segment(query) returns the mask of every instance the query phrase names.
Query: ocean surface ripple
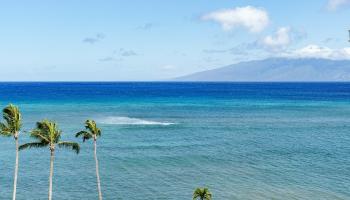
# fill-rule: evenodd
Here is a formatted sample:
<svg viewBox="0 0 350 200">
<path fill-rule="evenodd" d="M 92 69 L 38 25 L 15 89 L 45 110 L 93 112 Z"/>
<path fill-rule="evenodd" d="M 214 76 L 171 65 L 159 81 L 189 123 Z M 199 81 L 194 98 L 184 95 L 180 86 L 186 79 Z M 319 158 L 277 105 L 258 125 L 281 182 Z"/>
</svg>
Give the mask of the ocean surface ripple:
<svg viewBox="0 0 350 200">
<path fill-rule="evenodd" d="M 298 199 L 350 199 L 350 83 L 141 83 L 122 83 L 0 83 L 0 104 L 2 108 L 10 102 L 20 106 L 24 121 L 23 128 L 27 131 L 34 127 L 36 121 L 47 118 L 57 122 L 63 132 L 62 139 L 82 142 L 75 138 L 74 134 L 84 128 L 84 120 L 95 119 L 102 130 L 102 136 L 98 141 L 98 153 L 100 164 L 100 172 L 104 199 L 165 200 L 191 199 L 194 188 L 208 186 L 213 194 L 213 199 L 223 200 Z M 92 200 L 97 199 L 92 142 L 81 143 L 81 152 L 78 156 L 67 150 L 58 150 L 56 154 L 54 173 L 53 198 L 57 200 L 78 199 Z M 45 149 L 33 149 L 20 152 L 20 161 L 18 185 L 18 200 L 35 200 L 47 198 L 49 167 L 49 151 Z M 15 159 L 14 142 L 12 138 L 1 137 L 0 142 L 0 199 L 10 199 L 12 192 L 13 168 Z M 25 132 L 21 134 L 20 143 L 31 141 Z"/>
</svg>

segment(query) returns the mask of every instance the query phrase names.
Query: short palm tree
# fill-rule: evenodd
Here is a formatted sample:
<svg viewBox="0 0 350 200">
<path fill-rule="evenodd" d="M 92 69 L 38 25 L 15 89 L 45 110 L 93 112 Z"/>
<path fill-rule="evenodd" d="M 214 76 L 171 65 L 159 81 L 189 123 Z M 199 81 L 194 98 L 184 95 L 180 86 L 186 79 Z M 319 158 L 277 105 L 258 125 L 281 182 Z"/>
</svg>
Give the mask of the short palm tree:
<svg viewBox="0 0 350 200">
<path fill-rule="evenodd" d="M 13 200 L 17 199 L 16 198 L 16 191 L 17 183 L 18 171 L 19 151 L 19 147 L 18 140 L 19 134 L 22 124 L 21 114 L 18 107 L 11 104 L 8 105 L 8 106 L 3 109 L 3 117 L 5 122 L 4 123 L 0 122 L 0 134 L 6 136 L 13 136 L 15 140 L 16 150 L 16 154 L 15 167 L 14 174 L 13 193 Z"/>
<path fill-rule="evenodd" d="M 48 199 L 51 200 L 52 198 L 52 188 L 53 168 L 54 154 L 56 146 L 61 147 L 70 148 L 76 152 L 78 154 L 80 149 L 79 144 L 74 142 L 64 141 L 60 140 L 62 132 L 59 130 L 57 124 L 51 121 L 47 120 L 42 120 L 44 121 L 38 122 L 37 121 L 36 128 L 31 131 L 30 134 L 32 138 L 36 139 L 36 142 L 27 143 L 20 146 L 19 149 L 22 150 L 28 148 L 36 148 L 47 147 L 48 145 L 50 152 L 50 169 L 49 184 L 49 188 Z"/>
<path fill-rule="evenodd" d="M 193 200 L 212 200 L 212 194 L 210 192 L 208 188 L 198 188 L 194 191 L 193 196 Z"/>
<path fill-rule="evenodd" d="M 101 190 L 99 172 L 99 168 L 97 156 L 97 138 L 101 136 L 101 131 L 97 126 L 95 121 L 93 120 L 87 120 L 85 123 L 85 128 L 86 130 L 81 131 L 76 134 L 76 137 L 81 137 L 83 138 L 83 142 L 92 138 L 94 139 L 94 154 L 96 171 L 97 183 L 98 190 L 99 200 L 102 200 L 102 194 Z"/>
</svg>

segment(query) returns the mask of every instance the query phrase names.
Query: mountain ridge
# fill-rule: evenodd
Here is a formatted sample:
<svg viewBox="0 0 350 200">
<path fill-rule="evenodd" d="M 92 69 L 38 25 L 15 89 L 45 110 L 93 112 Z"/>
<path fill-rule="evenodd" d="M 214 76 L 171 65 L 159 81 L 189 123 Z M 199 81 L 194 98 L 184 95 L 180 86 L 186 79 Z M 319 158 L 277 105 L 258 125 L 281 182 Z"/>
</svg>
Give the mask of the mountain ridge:
<svg viewBox="0 0 350 200">
<path fill-rule="evenodd" d="M 242 81 L 257 82 L 265 82 L 269 81 L 274 82 L 309 82 L 307 81 L 316 82 L 343 82 L 350 81 L 350 60 L 335 60 L 319 58 L 266 58 L 268 59 L 247 61 L 234 64 L 214 69 L 194 73 L 172 79 L 172 81 L 229 81 L 238 82 Z"/>
</svg>

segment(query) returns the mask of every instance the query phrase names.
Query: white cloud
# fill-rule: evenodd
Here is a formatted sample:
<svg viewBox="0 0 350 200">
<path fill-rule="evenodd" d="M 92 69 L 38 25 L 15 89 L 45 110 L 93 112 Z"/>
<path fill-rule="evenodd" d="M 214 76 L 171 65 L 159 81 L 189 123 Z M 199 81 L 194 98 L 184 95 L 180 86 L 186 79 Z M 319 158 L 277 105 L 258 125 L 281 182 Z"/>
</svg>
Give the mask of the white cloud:
<svg viewBox="0 0 350 200">
<path fill-rule="evenodd" d="M 336 10 L 342 6 L 349 5 L 350 5 L 350 0 L 328 0 L 327 7 L 328 9 L 333 11 Z"/>
<path fill-rule="evenodd" d="M 269 17 L 267 12 L 263 9 L 250 6 L 244 7 L 237 7 L 232 9 L 228 9 L 220 10 L 209 13 L 202 16 L 202 20 L 211 20 L 220 24 L 224 30 L 231 30 L 237 27 L 242 27 L 246 28 L 251 32 L 260 32 L 265 29 L 269 22 Z"/>
<path fill-rule="evenodd" d="M 283 52 L 283 56 L 289 57 L 300 58 L 320 58 L 337 60 L 346 59 L 350 59 L 350 48 L 344 48 L 334 49 L 327 47 L 323 47 L 316 45 L 309 45 L 307 46 L 290 52 L 284 53 Z"/>
<path fill-rule="evenodd" d="M 278 29 L 275 34 L 271 36 L 272 35 L 266 36 L 266 37 L 262 39 L 261 44 L 266 48 L 270 50 L 278 50 L 285 47 L 289 45 L 291 41 L 290 32 L 290 28 L 288 27 L 282 27 Z"/>
</svg>

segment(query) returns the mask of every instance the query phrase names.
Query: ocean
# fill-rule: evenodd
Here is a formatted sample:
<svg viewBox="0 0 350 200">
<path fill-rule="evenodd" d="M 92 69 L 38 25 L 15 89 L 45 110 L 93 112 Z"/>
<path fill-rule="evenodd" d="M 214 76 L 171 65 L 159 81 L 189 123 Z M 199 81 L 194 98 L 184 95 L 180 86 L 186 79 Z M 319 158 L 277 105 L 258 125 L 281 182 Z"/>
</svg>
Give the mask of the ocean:
<svg viewBox="0 0 350 200">
<path fill-rule="evenodd" d="M 92 141 L 84 142 L 74 137 L 75 133 L 83 129 L 85 119 L 95 119 L 102 130 L 102 136 L 98 141 L 97 151 L 99 160 L 102 191 L 104 199 L 117 200 L 167 200 L 192 199 L 192 193 L 196 187 L 208 187 L 212 193 L 214 200 L 307 199 L 350 199 L 350 83 L 187 83 L 145 82 L 90 82 L 80 83 L 58 82 L 46 83 L 0 83 L 0 104 L 1 108 L 10 103 L 18 105 L 22 111 L 24 132 L 20 135 L 20 144 L 31 141 L 27 132 L 32 129 L 37 121 L 44 119 L 55 120 L 63 132 L 62 139 L 81 142 L 81 151 L 78 155 L 67 149 L 57 149 L 54 166 L 53 199 L 58 200 L 77 199 L 92 200 L 97 199 L 97 193 Z M 20 152 L 19 175 L 17 193 L 17 200 L 34 200 L 47 199 L 50 154 L 48 148 L 24 150 Z M 15 147 L 13 138 L 0 137 L 0 199 L 11 199 L 15 156 Z"/>
</svg>

